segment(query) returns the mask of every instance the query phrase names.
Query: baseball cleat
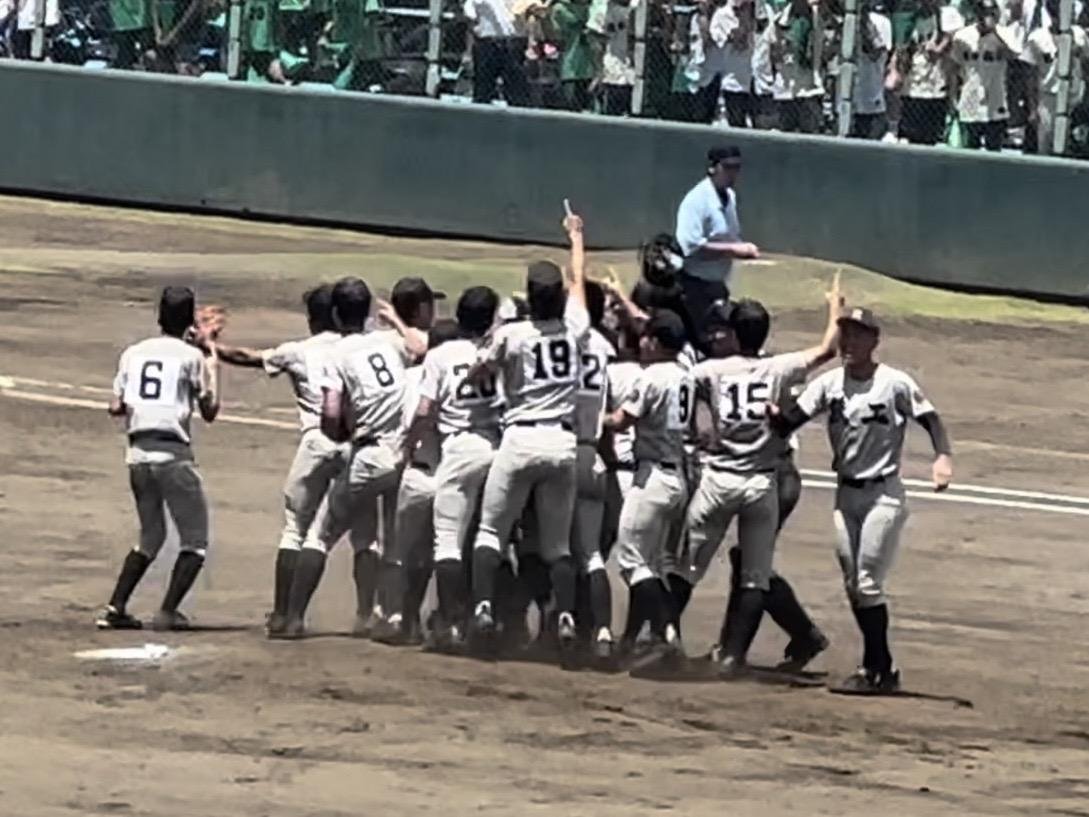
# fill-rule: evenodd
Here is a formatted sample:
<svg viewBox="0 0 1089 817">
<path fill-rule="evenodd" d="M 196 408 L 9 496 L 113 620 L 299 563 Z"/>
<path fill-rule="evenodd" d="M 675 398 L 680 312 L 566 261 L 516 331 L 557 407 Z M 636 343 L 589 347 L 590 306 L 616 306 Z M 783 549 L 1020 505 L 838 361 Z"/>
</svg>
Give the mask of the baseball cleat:
<svg viewBox="0 0 1089 817">
<path fill-rule="evenodd" d="M 405 646 L 420 646 L 424 644 L 424 635 L 421 623 L 418 616 L 404 619 L 401 626 L 403 639 L 402 642 Z"/>
<path fill-rule="evenodd" d="M 407 646 L 408 643 L 405 638 L 405 633 L 400 619 L 392 620 L 383 618 L 378 620 L 371 629 L 370 638 L 377 642 L 391 646 Z"/>
<path fill-rule="evenodd" d="M 267 629 L 267 638 L 275 640 L 296 640 L 305 637 L 305 627 L 302 619 L 291 620 L 285 617 L 283 626 L 275 631 L 271 627 Z"/>
<path fill-rule="evenodd" d="M 424 651 L 451 654 L 462 654 L 465 649 L 465 639 L 460 627 L 456 625 L 448 625 L 437 623 L 431 629 L 424 645 Z"/>
<path fill-rule="evenodd" d="M 468 641 L 471 652 L 477 656 L 494 658 L 496 653 L 497 627 L 491 611 L 491 606 L 489 602 L 481 602 L 471 622 Z"/>
<path fill-rule="evenodd" d="M 352 633 L 353 637 L 365 639 L 371 638 L 376 625 L 380 619 L 372 612 L 364 616 L 357 614 L 354 621 Z"/>
<path fill-rule="evenodd" d="M 95 626 L 102 630 L 138 630 L 143 628 L 142 622 L 126 612 L 118 610 L 111 605 L 107 605 L 95 620 Z"/>
<path fill-rule="evenodd" d="M 267 615 L 265 628 L 267 636 L 272 637 L 276 634 L 282 633 L 286 627 L 287 621 L 286 615 L 278 613 L 271 613 Z"/>
<path fill-rule="evenodd" d="M 876 671 L 860 667 L 839 685 L 830 689 L 833 693 L 848 695 L 893 695 L 900 691 L 900 671 L 893 669 L 886 673 L 880 673 Z"/>
<path fill-rule="evenodd" d="M 830 646 L 830 640 L 819 630 L 815 628 L 809 637 L 803 640 L 792 640 L 785 649 L 783 661 L 776 665 L 775 670 L 786 672 L 800 672 L 818 655 Z"/>
<path fill-rule="evenodd" d="M 559 614 L 556 633 L 559 650 L 559 660 L 561 668 L 568 670 L 578 669 L 579 665 L 579 637 L 573 616 L 567 612 Z"/>
<path fill-rule="evenodd" d="M 725 655 L 717 662 L 716 671 L 717 676 L 720 680 L 727 681 L 739 680 L 750 674 L 749 668 L 744 658 L 729 655 Z"/>
<path fill-rule="evenodd" d="M 174 611 L 160 610 L 153 618 L 151 626 L 154 631 L 181 631 L 190 629 L 190 621 L 184 614 L 179 611 Z"/>
</svg>

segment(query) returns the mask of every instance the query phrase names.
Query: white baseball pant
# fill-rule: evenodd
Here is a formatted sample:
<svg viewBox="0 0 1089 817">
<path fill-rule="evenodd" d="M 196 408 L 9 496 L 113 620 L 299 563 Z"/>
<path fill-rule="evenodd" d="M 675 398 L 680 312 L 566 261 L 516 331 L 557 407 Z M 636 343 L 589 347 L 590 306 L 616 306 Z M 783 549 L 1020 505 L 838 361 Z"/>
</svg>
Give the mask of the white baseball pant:
<svg viewBox="0 0 1089 817">
<path fill-rule="evenodd" d="M 618 563 L 623 577 L 630 587 L 649 578 L 664 577 L 663 561 L 668 542 L 679 540 L 688 496 L 684 471 L 679 467 L 668 467 L 658 463 L 645 461 L 638 464 L 631 487 L 625 496 L 619 522 L 618 539 Z"/>
<path fill-rule="evenodd" d="M 399 455 L 389 444 L 376 443 L 367 445 L 353 444 L 347 466 L 337 476 L 324 499 L 303 546 L 328 552 L 334 547 L 344 534 L 350 532 L 350 541 L 355 552 L 376 548 L 379 514 L 381 510 L 384 539 L 391 540 L 395 525 L 396 498 L 401 474 Z"/>
<path fill-rule="evenodd" d="M 208 508 L 201 478 L 194 462 L 190 458 L 157 463 L 142 463 L 129 465 L 130 485 L 135 502 L 140 528 L 138 551 L 153 561 L 164 544 L 166 533 L 164 502 L 179 533 L 179 550 L 193 552 L 203 557 L 207 550 L 209 539 L 209 525 Z"/>
<path fill-rule="evenodd" d="M 434 561 L 461 560 L 464 550 L 471 544 L 473 534 L 479 523 L 480 508 L 486 480 L 496 452 L 495 441 L 488 436 L 469 432 L 449 436 L 443 440 L 440 463 L 435 475 L 436 486 L 433 513 L 434 541 Z"/>
<path fill-rule="evenodd" d="M 344 469 L 348 461 L 349 449 L 346 445 L 333 442 L 315 427 L 303 433 L 287 476 L 284 488 L 285 512 L 285 523 L 278 548 L 289 550 L 300 550 L 325 495 L 336 476 Z"/>
<path fill-rule="evenodd" d="M 858 488 L 841 483 L 836 494 L 834 520 L 837 536 L 837 554 L 843 574 L 847 594 L 852 605 L 859 608 L 872 607 L 886 603 L 885 580 L 899 549 L 900 534 L 908 516 L 905 492 L 899 477 L 894 476 L 879 482 L 870 481 Z"/>
<path fill-rule="evenodd" d="M 606 470 L 603 461 L 597 452 L 596 445 L 592 443 L 579 442 L 576 455 L 576 498 L 571 531 L 571 550 L 577 561 L 578 568 L 586 574 L 606 568 L 600 551 L 605 508 L 606 484 Z"/>
</svg>

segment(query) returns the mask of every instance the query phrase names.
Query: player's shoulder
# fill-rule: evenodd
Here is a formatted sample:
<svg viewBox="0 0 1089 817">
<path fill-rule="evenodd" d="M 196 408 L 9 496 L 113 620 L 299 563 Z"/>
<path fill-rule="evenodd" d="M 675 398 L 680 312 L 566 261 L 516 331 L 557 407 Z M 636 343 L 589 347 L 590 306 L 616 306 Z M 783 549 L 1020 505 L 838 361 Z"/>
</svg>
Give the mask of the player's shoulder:
<svg viewBox="0 0 1089 817">
<path fill-rule="evenodd" d="M 587 347 L 589 352 L 596 355 L 602 355 L 611 359 L 616 356 L 616 350 L 614 344 L 602 333 L 599 330 L 592 328 L 588 335 Z"/>
<path fill-rule="evenodd" d="M 913 389 L 917 388 L 916 379 L 908 372 L 885 363 L 879 363 L 875 373 L 875 379 L 888 384 L 905 387 Z"/>
<path fill-rule="evenodd" d="M 424 360 L 430 360 L 433 364 L 444 365 L 460 362 L 464 360 L 469 361 L 475 359 L 478 349 L 478 345 L 468 338 L 456 338 L 445 342 L 435 348 L 429 349 Z"/>
<path fill-rule="evenodd" d="M 841 366 L 837 366 L 818 375 L 809 383 L 808 389 L 823 390 L 832 390 L 836 388 L 842 388 L 844 381 L 844 368 Z"/>
</svg>

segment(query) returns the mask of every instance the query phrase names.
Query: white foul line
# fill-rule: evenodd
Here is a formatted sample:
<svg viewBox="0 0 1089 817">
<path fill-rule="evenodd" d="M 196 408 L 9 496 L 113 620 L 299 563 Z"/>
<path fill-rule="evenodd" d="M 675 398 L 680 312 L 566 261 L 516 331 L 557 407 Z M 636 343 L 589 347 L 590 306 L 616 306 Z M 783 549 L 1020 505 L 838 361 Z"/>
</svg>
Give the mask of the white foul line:
<svg viewBox="0 0 1089 817">
<path fill-rule="evenodd" d="M 1089 498 L 1068 495 L 971 485 L 956 485 L 946 492 L 920 491 L 907 490 L 908 497 L 938 501 L 1026 510 L 1089 516 L 1089 507 L 1072 507 L 1076 505 L 1089 505 Z M 0 395 L 40 403 L 105 411 L 107 405 L 99 400 L 51 395 L 10 387 L 16 383 L 50 386 L 70 390 L 81 390 L 110 393 L 108 389 L 0 376 Z M 297 430 L 297 423 L 242 415 L 220 414 L 217 421 L 233 424 L 292 430 Z M 810 469 L 801 469 L 804 476 L 817 478 L 804 480 L 803 485 L 814 488 L 836 489 L 835 476 L 832 472 Z M 930 483 L 922 480 L 904 479 L 905 484 L 916 487 L 930 487 Z M 1004 499 L 966 495 L 961 491 L 999 496 L 1018 497 L 1022 499 Z M 1024 499 L 1052 500 L 1052 502 L 1031 502 Z"/>
</svg>

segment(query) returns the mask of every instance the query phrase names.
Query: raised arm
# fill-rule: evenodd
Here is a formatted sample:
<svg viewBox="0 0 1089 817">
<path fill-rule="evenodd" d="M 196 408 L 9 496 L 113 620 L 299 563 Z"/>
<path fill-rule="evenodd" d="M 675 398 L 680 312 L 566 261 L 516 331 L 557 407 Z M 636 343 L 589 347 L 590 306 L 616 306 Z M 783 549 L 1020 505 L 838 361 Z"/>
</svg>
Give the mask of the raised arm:
<svg viewBox="0 0 1089 817">
<path fill-rule="evenodd" d="M 425 333 L 404 323 L 398 315 L 392 305 L 385 301 L 379 300 L 376 315 L 399 333 L 405 342 L 405 348 L 414 359 L 422 358 L 428 350 L 428 337 Z"/>
<path fill-rule="evenodd" d="M 236 366 L 248 368 L 262 368 L 264 364 L 264 354 L 262 350 L 245 347 L 239 347 L 217 344 L 217 354 L 220 361 Z"/>
<path fill-rule="evenodd" d="M 819 344 L 803 351 L 807 370 L 812 371 L 830 360 L 835 356 L 839 331 L 838 320 L 844 300 L 840 285 L 840 271 L 834 274 L 831 288 L 825 294 L 827 305 L 827 320 L 824 334 Z"/>
<path fill-rule="evenodd" d="M 570 270 L 571 278 L 567 296 L 585 309 L 586 301 L 584 285 L 585 279 L 585 267 L 584 226 L 582 218 L 571 211 L 565 199 L 565 206 L 567 213 L 563 221 L 564 228 L 567 233 L 570 245 Z"/>
</svg>

